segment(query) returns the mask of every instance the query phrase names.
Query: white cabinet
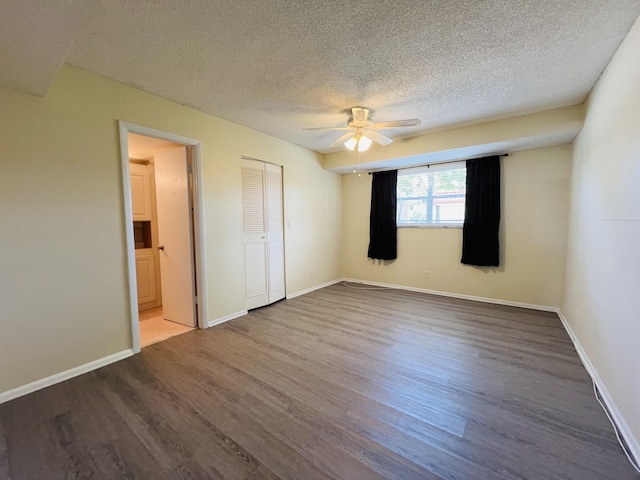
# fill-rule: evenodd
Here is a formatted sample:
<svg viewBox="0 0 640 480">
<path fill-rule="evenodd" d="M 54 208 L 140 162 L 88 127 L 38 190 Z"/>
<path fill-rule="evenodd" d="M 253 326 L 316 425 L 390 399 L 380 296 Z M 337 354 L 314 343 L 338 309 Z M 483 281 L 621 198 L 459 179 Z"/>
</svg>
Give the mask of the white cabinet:
<svg viewBox="0 0 640 480">
<path fill-rule="evenodd" d="M 132 204 L 133 221 L 152 221 L 152 206 L 150 168 L 146 165 L 136 164 L 130 163 L 130 177 Z"/>
<path fill-rule="evenodd" d="M 130 179 L 132 203 L 136 265 L 136 275 L 138 291 L 138 306 L 141 311 L 162 305 L 162 296 L 160 282 L 160 265 L 157 248 L 158 243 L 155 184 L 154 177 L 154 168 L 152 164 L 146 165 L 134 163 L 130 163 Z"/>
<path fill-rule="evenodd" d="M 136 274 L 138 294 L 138 306 L 157 301 L 156 261 L 153 249 L 136 250 Z"/>
</svg>

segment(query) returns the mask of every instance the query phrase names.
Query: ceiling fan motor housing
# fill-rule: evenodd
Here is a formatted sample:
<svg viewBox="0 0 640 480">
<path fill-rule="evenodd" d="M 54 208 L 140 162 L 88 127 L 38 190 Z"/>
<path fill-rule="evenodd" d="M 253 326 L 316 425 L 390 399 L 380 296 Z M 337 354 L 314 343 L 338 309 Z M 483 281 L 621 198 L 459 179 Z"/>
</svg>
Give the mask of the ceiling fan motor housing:
<svg viewBox="0 0 640 480">
<path fill-rule="evenodd" d="M 348 126 L 358 129 L 358 128 L 362 129 L 367 127 L 372 123 L 368 119 L 369 109 L 365 108 L 354 107 L 352 110 L 352 115 L 348 123 Z"/>
</svg>

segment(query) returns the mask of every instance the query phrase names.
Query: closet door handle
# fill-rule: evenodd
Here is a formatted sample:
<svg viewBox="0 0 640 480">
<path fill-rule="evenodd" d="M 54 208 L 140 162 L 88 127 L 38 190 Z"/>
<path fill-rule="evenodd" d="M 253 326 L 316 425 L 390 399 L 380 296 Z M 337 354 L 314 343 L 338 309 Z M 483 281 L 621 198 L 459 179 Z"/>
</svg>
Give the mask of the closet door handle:
<svg viewBox="0 0 640 480">
<path fill-rule="evenodd" d="M 158 245 L 157 248 L 157 250 L 161 250 L 164 251 L 164 245 Z"/>
</svg>

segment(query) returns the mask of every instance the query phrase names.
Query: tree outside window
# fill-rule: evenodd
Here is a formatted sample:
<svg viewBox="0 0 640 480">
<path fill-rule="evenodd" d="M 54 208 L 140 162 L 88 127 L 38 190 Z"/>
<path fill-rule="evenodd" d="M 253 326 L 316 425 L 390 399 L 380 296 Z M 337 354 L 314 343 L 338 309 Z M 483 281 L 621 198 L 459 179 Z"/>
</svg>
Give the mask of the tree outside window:
<svg viewBox="0 0 640 480">
<path fill-rule="evenodd" d="M 400 171 L 398 175 L 397 192 L 397 226 L 462 226 L 464 219 L 465 198 L 466 190 L 466 170 L 464 162 L 442 166 L 422 167 Z"/>
</svg>

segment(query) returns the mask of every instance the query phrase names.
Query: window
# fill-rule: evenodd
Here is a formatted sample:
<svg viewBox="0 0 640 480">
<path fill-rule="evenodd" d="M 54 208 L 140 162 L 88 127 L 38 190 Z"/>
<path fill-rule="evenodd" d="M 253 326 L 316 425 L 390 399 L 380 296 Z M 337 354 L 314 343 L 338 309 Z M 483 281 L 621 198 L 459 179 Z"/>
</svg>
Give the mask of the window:
<svg viewBox="0 0 640 480">
<path fill-rule="evenodd" d="M 400 170 L 398 174 L 397 189 L 397 226 L 446 226 L 461 227 L 464 221 L 466 185 L 466 170 L 465 161 L 440 165 L 436 165 Z"/>
</svg>

